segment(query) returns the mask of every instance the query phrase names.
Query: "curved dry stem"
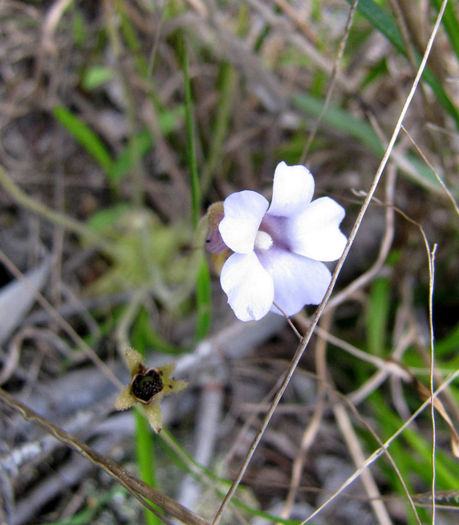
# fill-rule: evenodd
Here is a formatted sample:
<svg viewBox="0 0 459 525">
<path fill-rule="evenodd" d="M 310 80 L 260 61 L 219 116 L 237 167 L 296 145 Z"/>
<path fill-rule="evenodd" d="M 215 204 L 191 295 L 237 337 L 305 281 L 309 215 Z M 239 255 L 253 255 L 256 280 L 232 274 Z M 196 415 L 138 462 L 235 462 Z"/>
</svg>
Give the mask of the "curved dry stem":
<svg viewBox="0 0 459 525">
<path fill-rule="evenodd" d="M 8 177 L 2 166 L 0 166 L 0 184 L 18 204 L 49 221 L 62 227 L 71 232 L 76 234 L 88 242 L 106 250 L 108 254 L 112 248 L 105 238 L 97 234 L 82 223 L 68 216 L 55 211 L 40 203 L 31 198 Z"/>
<path fill-rule="evenodd" d="M 392 456 L 388 450 L 384 449 L 385 456 L 386 456 L 398 478 L 406 495 L 414 516 L 418 525 L 422 525 L 422 524 L 415 505 L 413 496 L 409 492 L 408 488 L 402 474 Z M 347 404 L 354 415 L 367 429 L 379 445 L 383 448 L 383 443 L 382 441 L 370 425 L 365 420 L 361 415 L 354 404 L 346 396 L 342 396 L 343 402 Z"/>
<path fill-rule="evenodd" d="M 373 180 L 370 188 L 357 217 L 342 255 L 338 261 L 329 286 L 321 303 L 316 310 L 312 318 L 311 325 L 297 349 L 288 369 L 285 374 L 280 387 L 275 396 L 259 430 L 252 442 L 245 458 L 231 487 L 222 502 L 211 524 L 216 525 L 221 521 L 224 510 L 235 492 L 268 425 L 286 389 L 311 338 L 314 330 L 327 305 L 343 265 L 353 244 L 363 219 L 372 200 L 383 173 L 388 162 L 401 129 L 402 124 L 418 86 L 428 58 L 446 6 L 445 0 L 439 13 L 419 68 L 395 126 L 390 140 Z"/>
<path fill-rule="evenodd" d="M 449 376 L 440 386 L 413 414 L 403 425 L 374 452 L 365 460 L 364 464 L 345 480 L 335 493 L 329 497 L 326 501 L 300 524 L 304 525 L 309 522 L 315 517 L 332 501 L 338 496 L 361 475 L 362 471 L 369 467 L 372 464 L 384 453 L 385 453 L 395 439 L 402 434 L 405 429 L 409 427 L 412 422 L 431 404 L 432 400 L 434 400 L 452 383 L 459 377 L 459 370 L 457 370 Z"/>
<path fill-rule="evenodd" d="M 325 338 L 319 338 L 316 347 L 316 370 L 318 378 L 318 385 L 317 400 L 311 420 L 303 434 L 299 451 L 293 464 L 290 485 L 285 504 L 280 516 L 285 519 L 289 518 L 293 507 L 300 483 L 307 452 L 312 444 L 319 431 L 320 425 L 325 407 L 326 362 L 326 351 L 327 343 Z M 328 334 L 330 328 L 332 317 L 332 311 L 325 314 L 321 320 L 321 329 Z"/>
<path fill-rule="evenodd" d="M 459 208 L 454 196 L 438 173 L 437 171 L 411 135 L 403 125 L 402 129 L 407 136 L 419 155 L 426 164 L 431 170 L 435 176 L 439 183 L 443 189 L 447 197 L 450 201 L 457 215 L 459 215 Z"/>
<path fill-rule="evenodd" d="M 430 400 L 432 428 L 432 452 L 431 456 L 432 464 L 432 478 L 431 482 L 432 500 L 432 524 L 435 524 L 436 520 L 436 430 L 435 409 L 435 405 L 433 397 L 435 382 L 435 361 L 434 338 L 433 315 L 433 299 L 434 285 L 435 263 L 435 256 L 437 247 L 436 243 L 429 252 L 429 301 L 428 305 L 429 313 L 430 352 Z M 426 249 L 429 247 L 426 243 Z"/>
<path fill-rule="evenodd" d="M 356 433 L 352 425 L 349 417 L 344 407 L 341 403 L 334 403 L 333 410 L 335 419 L 348 448 L 350 454 L 357 468 L 364 463 L 364 454 Z M 384 504 L 374 478 L 369 469 L 362 470 L 362 482 L 368 496 L 376 518 L 380 525 L 392 525 L 392 521 Z"/>
<path fill-rule="evenodd" d="M 92 463 L 101 468 L 108 474 L 126 488 L 139 502 L 143 506 L 155 514 L 164 522 L 164 516 L 160 516 L 157 512 L 146 500 L 151 501 L 172 516 L 189 525 L 209 525 L 206 521 L 179 504 L 176 501 L 138 479 L 129 473 L 112 460 L 96 452 L 89 446 L 50 422 L 33 411 L 0 388 L 0 399 L 8 406 L 21 414 L 25 420 L 34 422 L 58 440 L 73 449 Z"/>
</svg>

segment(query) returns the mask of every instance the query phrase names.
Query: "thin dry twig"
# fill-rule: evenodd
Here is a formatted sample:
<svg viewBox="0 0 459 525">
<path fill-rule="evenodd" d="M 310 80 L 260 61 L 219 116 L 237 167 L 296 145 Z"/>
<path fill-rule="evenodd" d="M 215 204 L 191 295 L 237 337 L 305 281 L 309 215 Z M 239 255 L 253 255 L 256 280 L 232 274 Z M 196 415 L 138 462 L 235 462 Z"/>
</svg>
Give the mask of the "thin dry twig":
<svg viewBox="0 0 459 525">
<path fill-rule="evenodd" d="M 350 10 L 349 10 L 343 35 L 340 42 L 337 55 L 334 61 L 330 77 L 330 81 L 321 111 L 314 124 L 303 150 L 300 163 L 304 164 L 313 140 L 318 130 L 323 117 L 327 111 L 329 103 L 335 87 L 340 63 L 344 53 L 346 43 L 348 39 L 354 18 L 358 2 L 358 0 L 353 0 Z"/>
<path fill-rule="evenodd" d="M 409 419 L 404 422 L 394 434 L 387 439 L 380 447 L 367 458 L 360 468 L 355 471 L 352 475 L 348 477 L 336 491 L 319 507 L 300 524 L 304 525 L 309 522 L 315 517 L 331 502 L 337 497 L 360 476 L 362 472 L 377 460 L 381 455 L 385 453 L 395 439 L 401 435 L 405 429 L 409 427 L 414 420 L 429 406 L 432 401 L 432 397 L 434 400 L 451 384 L 459 377 L 459 370 L 457 370 L 448 376 L 437 389 L 432 396 L 422 403 Z"/>
<path fill-rule="evenodd" d="M 447 186 L 437 171 L 422 150 L 408 131 L 405 126 L 402 126 L 402 129 L 407 136 L 419 155 L 426 164 L 431 170 L 440 184 L 454 208 L 455 212 L 459 215 L 459 208 L 457 203 L 452 193 Z"/>
<path fill-rule="evenodd" d="M 126 488 L 139 502 L 143 506 L 163 520 L 165 516 L 160 516 L 157 511 L 146 500 L 153 502 L 169 514 L 189 525 L 208 525 L 208 523 L 179 504 L 171 498 L 133 476 L 112 460 L 96 452 L 89 446 L 37 414 L 22 403 L 0 388 L 0 399 L 8 406 L 21 414 L 25 420 L 34 422 L 61 442 L 76 451 L 95 465 L 101 468 L 108 474 Z"/>
<path fill-rule="evenodd" d="M 85 226 L 84 224 L 64 214 L 54 211 L 43 204 L 31 198 L 8 177 L 2 166 L 0 166 L 0 183 L 15 201 L 25 208 L 53 223 L 57 224 L 74 233 L 91 243 L 100 247 L 104 247 L 109 251 L 111 247 L 104 238 Z"/>
<path fill-rule="evenodd" d="M 434 286 L 435 264 L 435 256 L 437 247 L 436 243 L 430 251 L 429 249 L 429 302 L 428 306 L 429 312 L 430 353 L 430 391 L 432 431 L 432 453 L 431 457 L 432 461 L 432 478 L 431 482 L 432 498 L 432 525 L 435 525 L 436 519 L 436 435 L 435 404 L 433 397 L 435 385 L 435 359 L 434 338 L 433 315 L 433 298 Z"/>
<path fill-rule="evenodd" d="M 280 516 L 285 519 L 289 518 L 293 507 L 300 483 L 306 457 L 308 451 L 319 431 L 325 407 L 325 390 L 326 376 L 325 355 L 327 342 L 325 338 L 319 338 L 316 347 L 316 367 L 318 382 L 317 400 L 315 406 L 313 415 L 309 424 L 303 434 L 301 444 L 296 458 L 293 464 L 290 485 L 285 504 Z M 332 317 L 332 311 L 327 311 L 322 318 L 320 323 L 320 327 L 325 333 L 329 333 Z"/>
<path fill-rule="evenodd" d="M 356 433 L 352 426 L 350 419 L 343 405 L 339 402 L 334 404 L 333 409 L 336 420 L 347 445 L 349 451 L 357 468 L 364 463 L 365 458 Z M 391 525 L 392 521 L 382 500 L 376 483 L 369 469 L 362 470 L 361 478 L 378 522 L 382 525 Z"/>
<path fill-rule="evenodd" d="M 316 44 L 316 37 L 309 27 L 309 25 L 301 19 L 298 12 L 285 0 L 275 0 L 275 2 L 278 6 L 286 15 L 293 24 L 297 26 L 308 40 L 314 45 Z"/>
<path fill-rule="evenodd" d="M 418 86 L 444 13 L 447 1 L 444 0 L 425 50 L 424 55 L 412 84 L 393 131 L 391 138 L 376 172 L 367 195 L 357 217 L 342 255 L 338 261 L 332 276 L 330 284 L 321 303 L 316 310 L 309 328 L 298 347 L 287 371 L 284 376 L 281 386 L 276 394 L 259 430 L 250 446 L 246 456 L 232 485 L 222 502 L 211 524 L 216 525 L 221 521 L 223 512 L 236 490 L 259 443 L 286 389 L 303 354 L 312 336 L 314 330 L 328 302 L 337 280 L 342 267 L 345 261 L 376 190 L 390 157 L 405 117 Z"/>
</svg>

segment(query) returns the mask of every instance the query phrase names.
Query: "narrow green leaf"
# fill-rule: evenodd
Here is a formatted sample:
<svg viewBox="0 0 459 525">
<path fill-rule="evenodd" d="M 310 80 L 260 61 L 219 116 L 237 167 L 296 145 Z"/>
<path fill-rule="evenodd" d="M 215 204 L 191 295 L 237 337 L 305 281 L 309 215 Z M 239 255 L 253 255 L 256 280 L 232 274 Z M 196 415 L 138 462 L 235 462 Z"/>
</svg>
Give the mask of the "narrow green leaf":
<svg viewBox="0 0 459 525">
<path fill-rule="evenodd" d="M 216 116 L 210 143 L 206 162 L 201 173 L 201 191 L 205 194 L 212 180 L 214 174 L 221 162 L 224 141 L 227 134 L 230 119 L 232 103 L 234 98 L 235 88 L 238 76 L 234 68 L 228 62 L 224 62 L 221 66 L 220 95 L 216 110 Z"/>
<path fill-rule="evenodd" d="M 137 462 L 141 479 L 146 483 L 152 487 L 156 487 L 155 470 L 154 438 L 150 426 L 142 413 L 137 409 L 135 410 L 136 430 L 136 446 Z M 148 525 L 161 525 L 161 520 L 147 509 L 144 509 L 145 520 Z M 157 508 L 158 512 L 161 509 Z"/>
<path fill-rule="evenodd" d="M 334 129 L 344 133 L 345 135 L 352 136 L 364 145 L 371 151 L 379 156 L 383 154 L 384 150 L 383 146 L 379 138 L 370 125 L 352 116 L 346 111 L 333 106 L 329 106 L 322 118 L 322 121 Z M 294 94 L 291 101 L 299 108 L 315 117 L 320 116 L 323 105 L 323 100 L 302 94 Z"/>
<path fill-rule="evenodd" d="M 191 85 L 188 68 L 188 58 L 184 39 L 181 34 L 178 39 L 178 49 L 181 56 L 184 80 L 185 94 L 185 112 L 187 136 L 187 152 L 188 166 L 190 174 L 191 186 L 192 208 L 192 220 L 193 226 L 196 230 L 199 221 L 200 213 L 200 185 L 195 151 L 194 136 L 194 126 L 193 107 L 191 91 Z"/>
<path fill-rule="evenodd" d="M 211 297 L 210 274 L 206 259 L 203 256 L 203 259 L 199 271 L 197 279 L 197 289 L 196 293 L 197 299 L 197 306 L 198 320 L 196 330 L 196 338 L 198 341 L 204 338 L 209 331 L 211 318 Z"/>
<path fill-rule="evenodd" d="M 152 487 L 157 488 L 156 475 L 155 441 L 155 437 L 151 428 L 144 415 L 139 409 L 135 409 L 135 417 L 136 427 L 135 432 L 136 452 L 136 456 L 140 477 L 143 481 Z M 147 509 L 144 510 L 145 521 L 147 525 L 161 525 L 161 520 Z M 144 356 L 144 347 L 139 345 L 138 349 Z M 160 508 L 150 502 L 160 513 Z"/>
<path fill-rule="evenodd" d="M 371 126 L 365 122 L 358 119 L 345 110 L 333 106 L 329 106 L 322 118 L 323 123 L 334 129 L 354 138 L 379 157 L 383 155 L 384 150 L 383 145 Z M 434 174 L 428 166 L 416 156 L 407 154 L 406 159 L 413 169 L 406 172 L 407 176 L 419 184 L 430 190 L 443 193 L 443 189 Z M 323 105 L 323 101 L 304 94 L 293 94 L 292 101 L 295 106 L 310 115 L 316 117 L 320 116 Z M 450 188 L 456 196 L 458 192 L 458 187 Z"/>
<path fill-rule="evenodd" d="M 113 163 L 111 156 L 101 140 L 81 119 L 62 106 L 56 106 L 53 111 L 55 117 L 61 125 L 65 127 L 70 134 L 79 142 L 104 170 L 108 176 L 110 176 Z"/>
<path fill-rule="evenodd" d="M 369 302 L 366 311 L 367 343 L 368 352 L 374 355 L 383 356 L 386 344 L 387 336 L 386 337 L 390 302 L 390 280 L 384 277 L 375 279 L 371 288 Z"/>
<path fill-rule="evenodd" d="M 449 334 L 440 340 L 435 341 L 435 350 L 436 354 L 441 356 L 458 349 L 459 347 L 459 322 Z"/>
<path fill-rule="evenodd" d="M 192 222 L 194 229 L 197 229 L 200 215 L 200 182 L 197 167 L 194 136 L 194 130 L 195 126 L 193 112 L 193 107 L 191 89 L 191 85 L 188 68 L 188 59 L 186 45 L 182 34 L 180 34 L 177 41 L 178 45 L 178 50 L 182 63 L 185 92 L 185 114 L 187 134 L 187 153 L 188 167 L 190 175 L 192 208 Z M 203 259 L 199 271 L 197 281 L 197 310 L 198 316 L 196 328 L 196 339 L 199 340 L 208 332 L 210 324 L 211 306 L 210 302 L 211 298 L 210 293 L 210 274 L 205 260 Z"/>
<path fill-rule="evenodd" d="M 410 473 L 416 472 L 427 484 L 431 482 L 431 464 L 432 444 L 417 430 L 407 427 L 398 439 L 407 442 L 410 448 L 404 446 L 402 450 L 403 459 L 392 455 L 395 462 L 400 465 L 402 461 L 408 464 Z M 374 413 L 378 419 L 385 435 L 390 435 L 398 430 L 403 424 L 402 419 L 386 404 L 379 391 L 374 391 L 371 396 Z M 440 449 L 437 449 L 436 460 L 437 486 L 440 489 L 445 490 L 456 489 L 459 485 L 459 475 L 456 466 L 452 464 L 449 455 Z M 429 417 L 429 412 L 427 412 L 425 417 Z M 418 454 L 413 454 L 413 449 Z M 392 447 L 389 449 L 392 454 Z M 379 401 L 374 402 L 375 398 Z"/>
<path fill-rule="evenodd" d="M 97 88 L 113 78 L 113 72 L 112 68 L 108 67 L 99 66 L 95 66 L 88 69 L 85 73 L 83 77 L 82 84 L 83 88 L 89 91 Z"/>
</svg>

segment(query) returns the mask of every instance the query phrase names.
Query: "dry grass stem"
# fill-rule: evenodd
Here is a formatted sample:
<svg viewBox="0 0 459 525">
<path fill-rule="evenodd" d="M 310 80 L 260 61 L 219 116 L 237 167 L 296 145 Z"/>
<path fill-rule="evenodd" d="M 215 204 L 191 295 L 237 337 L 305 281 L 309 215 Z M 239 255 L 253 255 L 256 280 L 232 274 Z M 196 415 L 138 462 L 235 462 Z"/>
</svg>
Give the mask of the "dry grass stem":
<svg viewBox="0 0 459 525">
<path fill-rule="evenodd" d="M 110 459 L 99 454 L 87 445 L 40 416 L 23 404 L 16 400 L 2 389 L 0 387 L 0 399 L 11 408 L 19 412 L 26 420 L 34 422 L 67 446 L 75 450 L 84 457 L 103 470 L 126 488 L 139 502 L 143 506 L 155 514 L 161 519 L 166 520 L 145 500 L 150 500 L 165 511 L 188 525 L 208 525 L 206 521 L 195 515 L 161 492 L 149 486 L 133 476 Z"/>
<path fill-rule="evenodd" d="M 240 468 L 237 476 L 219 508 L 211 525 L 217 525 L 220 521 L 224 510 L 237 488 L 254 453 L 282 397 L 307 346 L 315 328 L 327 304 L 336 283 L 339 274 L 357 234 L 364 216 L 373 198 L 375 192 L 391 154 L 400 131 L 404 119 L 417 88 L 425 67 L 447 3 L 445 0 L 438 15 L 416 75 L 399 116 L 388 145 L 374 177 L 370 188 L 364 202 L 361 207 L 358 215 L 348 239 L 345 249 L 335 268 L 329 287 L 321 303 L 318 307 L 311 321 L 311 325 L 297 349 L 280 387 L 273 400 L 270 408 L 265 417 L 261 426 L 254 439 Z"/>
<path fill-rule="evenodd" d="M 304 525 L 312 520 L 316 516 L 330 503 L 337 497 L 360 476 L 362 472 L 370 466 L 390 447 L 391 443 L 401 435 L 406 428 L 410 426 L 413 421 L 429 406 L 433 399 L 430 398 L 423 403 L 422 403 L 409 419 L 405 421 L 393 435 L 384 442 L 380 448 L 379 448 L 368 457 L 359 469 L 346 479 L 336 492 L 331 496 L 306 519 L 300 525 Z M 459 370 L 457 370 L 446 379 L 442 383 L 434 392 L 433 397 L 435 399 L 451 384 L 459 377 Z"/>
</svg>

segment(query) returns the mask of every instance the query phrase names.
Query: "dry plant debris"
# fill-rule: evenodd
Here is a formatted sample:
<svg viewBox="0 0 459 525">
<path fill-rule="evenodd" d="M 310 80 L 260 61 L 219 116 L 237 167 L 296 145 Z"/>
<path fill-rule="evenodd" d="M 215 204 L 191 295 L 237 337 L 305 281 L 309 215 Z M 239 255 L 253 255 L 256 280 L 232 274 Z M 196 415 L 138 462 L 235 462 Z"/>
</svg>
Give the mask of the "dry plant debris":
<svg viewBox="0 0 459 525">
<path fill-rule="evenodd" d="M 458 232 L 459 160 L 459 14 L 457 2 L 441 0 L 346 0 L 304 1 L 126 0 L 29 2 L 4 0 L 0 7 L 0 522 L 8 525 L 92 523 L 159 523 L 348 524 L 456 523 L 459 510 L 458 440 L 459 418 Z M 289 320 L 270 314 L 253 324 L 236 321 L 217 279 L 225 257 L 204 258 L 204 238 L 195 221 L 209 206 L 245 189 L 271 199 L 272 173 L 281 160 L 290 165 L 304 164 L 315 176 L 317 197 L 328 195 L 347 210 L 341 227 L 349 242 L 320 307 L 307 307 Z M 179 389 L 186 378 L 188 389 L 162 400 L 163 430 L 155 435 L 138 411 L 114 412 L 115 399 L 142 376 L 152 377 L 173 361 Z M 127 377 L 122 357 L 127 346 L 140 350 L 144 362 Z M 157 396 L 139 399 L 154 409 L 154 424 L 159 423 Z M 222 207 L 214 206 L 213 227 L 221 221 Z"/>
</svg>

